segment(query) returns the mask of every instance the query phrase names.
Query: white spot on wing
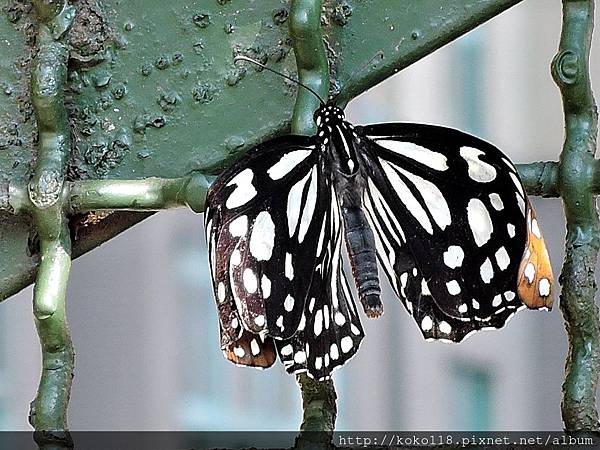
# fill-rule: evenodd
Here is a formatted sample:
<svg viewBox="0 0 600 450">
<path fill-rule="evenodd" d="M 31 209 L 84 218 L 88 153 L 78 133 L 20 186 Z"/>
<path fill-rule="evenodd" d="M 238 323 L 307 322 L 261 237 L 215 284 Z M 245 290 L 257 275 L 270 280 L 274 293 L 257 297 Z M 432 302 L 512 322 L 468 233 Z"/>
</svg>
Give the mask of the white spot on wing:
<svg viewBox="0 0 600 450">
<path fill-rule="evenodd" d="M 347 353 L 352 349 L 353 345 L 353 341 L 351 337 L 349 336 L 345 336 L 345 337 L 341 339 L 340 343 L 341 349 L 343 353 Z"/>
<path fill-rule="evenodd" d="M 311 154 L 311 150 L 296 150 L 283 155 L 279 161 L 267 170 L 269 177 L 274 180 L 278 180 L 282 178 L 295 168 L 299 164 Z"/>
<path fill-rule="evenodd" d="M 290 253 L 286 253 L 285 262 L 285 276 L 290 280 L 292 280 L 294 276 L 294 271 L 292 261 L 292 256 Z"/>
<path fill-rule="evenodd" d="M 266 261 L 270 259 L 273 251 L 275 240 L 275 226 L 268 211 L 262 211 L 257 216 L 254 222 L 252 229 L 249 246 L 251 254 L 259 261 Z"/>
<path fill-rule="evenodd" d="M 427 214 L 421 205 L 397 173 L 387 161 L 380 159 L 383 169 L 396 192 L 399 199 L 403 202 L 407 209 L 420 224 L 429 234 L 433 234 L 432 226 Z"/>
<path fill-rule="evenodd" d="M 420 193 L 433 218 L 442 231 L 451 223 L 451 217 L 449 208 L 447 203 L 441 192 L 435 184 L 398 167 L 397 168 L 400 172 L 410 180 Z"/>
<path fill-rule="evenodd" d="M 303 313 L 300 320 L 298 327 L 298 331 L 303 331 L 305 327 L 306 323 L 306 317 L 304 313 Z"/>
<path fill-rule="evenodd" d="M 320 336 L 321 333 L 323 328 L 323 312 L 320 308 L 315 314 L 314 319 L 314 324 L 313 329 L 315 336 Z"/>
<path fill-rule="evenodd" d="M 527 280 L 530 285 L 533 281 L 535 276 L 535 267 L 534 267 L 533 263 L 529 262 L 526 266 L 525 271 L 524 269 L 524 274 L 527 279 Z"/>
<path fill-rule="evenodd" d="M 463 249 L 459 246 L 453 245 L 454 246 L 449 246 L 447 251 L 443 255 L 445 265 L 450 268 L 453 269 L 461 266 L 464 258 L 464 253 Z"/>
<path fill-rule="evenodd" d="M 309 177 L 311 173 L 309 173 L 294 185 L 289 191 L 287 203 L 287 213 L 289 236 L 293 236 L 296 230 L 299 221 L 302 198 L 302 194 Z"/>
<path fill-rule="evenodd" d="M 425 316 L 422 321 L 421 324 L 421 329 L 424 331 L 430 331 L 433 327 L 433 322 L 430 316 Z"/>
<path fill-rule="evenodd" d="M 220 302 L 222 302 L 225 300 L 226 292 L 225 286 L 223 282 L 220 282 L 218 285 L 217 291 L 217 295 Z"/>
<path fill-rule="evenodd" d="M 446 284 L 448 292 L 452 295 L 458 295 L 461 291 L 461 289 L 459 284 L 456 280 L 452 280 L 446 283 Z"/>
<path fill-rule="evenodd" d="M 262 295 L 263 299 L 268 299 L 271 293 L 271 282 L 269 278 L 265 275 L 263 274 L 261 278 L 261 285 Z"/>
<path fill-rule="evenodd" d="M 445 321 L 441 321 L 439 324 L 439 329 L 442 333 L 446 334 L 450 334 L 452 330 L 452 329 L 451 325 L 447 322 Z"/>
<path fill-rule="evenodd" d="M 496 169 L 491 165 L 479 159 L 480 156 L 485 154 L 481 150 L 471 147 L 464 146 L 460 150 L 460 154 L 467 163 L 468 165 L 468 173 L 470 178 L 477 182 L 486 183 L 493 181 L 496 177 L 497 173 Z"/>
<path fill-rule="evenodd" d="M 252 339 L 251 344 L 251 351 L 253 356 L 257 356 L 260 352 L 260 348 L 258 342 L 257 343 L 256 339 Z"/>
<path fill-rule="evenodd" d="M 478 199 L 471 199 L 469 202 L 467 207 L 468 221 L 470 227 L 476 244 L 479 248 L 489 241 L 490 238 L 493 231 L 493 225 L 488 211 L 485 205 Z"/>
<path fill-rule="evenodd" d="M 422 295 L 431 296 L 431 293 L 428 287 L 428 285 L 425 279 L 423 278 L 422 277 L 421 285 L 421 289 Z"/>
<path fill-rule="evenodd" d="M 294 358 L 294 362 L 298 364 L 304 364 L 302 363 L 306 362 L 306 353 L 303 351 L 299 351 L 295 353 Z"/>
<path fill-rule="evenodd" d="M 494 272 L 492 264 L 490 259 L 486 258 L 485 262 L 480 266 L 480 273 L 481 279 L 485 282 L 483 283 L 489 284 L 494 276 Z"/>
<path fill-rule="evenodd" d="M 315 364 L 314 362 L 315 368 L 316 370 L 320 370 L 322 367 L 323 361 L 322 357 L 316 357 L 315 360 Z"/>
<path fill-rule="evenodd" d="M 510 237 L 511 238 L 513 238 L 515 235 L 515 227 L 513 224 L 509 223 L 508 225 L 507 223 L 507 230 Z"/>
<path fill-rule="evenodd" d="M 549 296 L 550 292 L 550 283 L 548 279 L 547 278 L 543 278 L 539 281 L 538 286 L 540 296 L 546 297 Z"/>
<path fill-rule="evenodd" d="M 541 239 L 541 234 L 537 220 L 534 217 L 531 222 L 531 230 L 534 235 L 539 239 Z"/>
<path fill-rule="evenodd" d="M 243 281 L 244 287 L 248 293 L 255 293 L 258 287 L 256 275 L 254 273 L 251 268 L 246 268 L 243 273 Z"/>
<path fill-rule="evenodd" d="M 231 265 L 236 266 L 238 266 L 241 262 L 241 254 L 239 250 L 235 249 L 232 253 L 230 259 L 230 261 Z"/>
<path fill-rule="evenodd" d="M 506 269 L 509 266 L 510 262 L 510 258 L 505 248 L 506 247 L 501 247 L 496 251 L 495 256 L 496 260 L 499 267 L 502 271 Z"/>
<path fill-rule="evenodd" d="M 501 296 L 500 295 L 496 295 L 493 299 L 492 301 L 492 305 L 493 307 L 497 307 L 501 304 L 502 300 Z"/>
<path fill-rule="evenodd" d="M 232 221 L 229 225 L 229 230 L 230 234 L 234 237 L 241 237 L 245 235 L 247 231 L 248 225 L 248 219 L 246 215 L 243 215 Z"/>
<path fill-rule="evenodd" d="M 284 303 L 284 308 L 287 312 L 291 312 L 293 309 L 295 301 L 294 298 L 289 295 L 288 295 L 285 300 Z"/>
<path fill-rule="evenodd" d="M 236 185 L 236 188 L 227 199 L 225 205 L 229 210 L 243 205 L 256 196 L 257 192 L 252 183 L 254 173 L 248 167 L 231 179 L 227 186 Z"/>
<path fill-rule="evenodd" d="M 334 318 L 335 322 L 338 326 L 342 326 L 346 323 L 346 319 L 344 315 L 338 311 L 338 312 L 335 313 Z"/>
<path fill-rule="evenodd" d="M 284 356 L 288 356 L 292 354 L 293 350 L 293 349 L 292 345 L 289 344 L 281 348 L 281 354 Z"/>
<path fill-rule="evenodd" d="M 298 236 L 298 242 L 302 243 L 305 236 L 312 221 L 313 216 L 317 200 L 317 173 L 316 167 L 311 170 L 311 178 L 309 187 L 305 206 L 302 212 L 299 229 Z"/>
<path fill-rule="evenodd" d="M 426 148 L 410 142 L 405 142 L 393 140 L 379 139 L 373 136 L 369 136 L 377 141 L 376 143 L 393 152 L 400 154 L 417 162 L 438 171 L 444 171 L 448 169 L 447 158 L 442 154 L 433 151 Z"/>
<path fill-rule="evenodd" d="M 493 207 L 498 211 L 499 211 L 503 210 L 504 206 L 500 196 L 496 193 L 490 193 L 489 196 L 490 202 Z"/>
</svg>

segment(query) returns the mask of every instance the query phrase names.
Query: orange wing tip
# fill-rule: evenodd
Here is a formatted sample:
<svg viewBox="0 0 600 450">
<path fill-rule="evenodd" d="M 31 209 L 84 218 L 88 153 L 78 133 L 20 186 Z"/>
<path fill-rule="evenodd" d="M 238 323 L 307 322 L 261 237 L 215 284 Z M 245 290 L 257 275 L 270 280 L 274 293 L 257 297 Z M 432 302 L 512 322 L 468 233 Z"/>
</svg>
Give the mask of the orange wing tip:
<svg viewBox="0 0 600 450">
<path fill-rule="evenodd" d="M 527 200 L 527 245 L 519 268 L 518 277 L 518 293 L 520 298 L 526 306 L 532 309 L 542 309 L 551 310 L 552 308 L 555 296 L 555 283 L 548 253 L 535 213 L 531 204 Z"/>
<path fill-rule="evenodd" d="M 267 337 L 263 340 L 260 336 L 244 330 L 240 338 L 232 344 L 228 345 L 223 348 L 223 354 L 225 358 L 237 365 L 265 369 L 273 365 L 277 357 L 274 343 L 272 339 Z"/>
</svg>

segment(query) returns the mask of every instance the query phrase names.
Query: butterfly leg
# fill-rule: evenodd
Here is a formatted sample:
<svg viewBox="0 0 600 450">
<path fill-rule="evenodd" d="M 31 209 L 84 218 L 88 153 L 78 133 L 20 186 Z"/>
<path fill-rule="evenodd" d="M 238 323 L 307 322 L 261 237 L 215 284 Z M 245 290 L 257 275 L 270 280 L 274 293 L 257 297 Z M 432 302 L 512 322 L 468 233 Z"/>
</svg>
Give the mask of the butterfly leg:
<svg viewBox="0 0 600 450">
<path fill-rule="evenodd" d="M 381 291 L 378 276 L 374 235 L 360 206 L 346 206 L 342 208 L 347 247 L 353 274 L 363 308 L 368 317 L 375 318 L 383 315 L 383 307 L 380 297 Z"/>
</svg>

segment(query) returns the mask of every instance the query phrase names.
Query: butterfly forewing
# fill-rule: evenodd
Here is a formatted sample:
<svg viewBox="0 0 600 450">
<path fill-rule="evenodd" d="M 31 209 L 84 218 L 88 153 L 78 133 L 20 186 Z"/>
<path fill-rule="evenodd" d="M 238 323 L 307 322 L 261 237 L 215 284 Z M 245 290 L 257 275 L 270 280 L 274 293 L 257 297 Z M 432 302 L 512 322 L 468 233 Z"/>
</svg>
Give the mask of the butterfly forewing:
<svg viewBox="0 0 600 450">
<path fill-rule="evenodd" d="M 364 138 L 363 166 L 369 179 L 364 197 L 364 203 L 377 236 L 380 260 L 396 292 L 403 298 L 425 336 L 439 339 L 460 340 L 473 330 L 500 325 L 522 305 L 516 290 L 520 264 L 527 241 L 527 227 L 525 219 L 529 206 L 514 167 L 497 148 L 479 139 L 455 130 L 435 126 L 411 124 L 385 124 L 365 127 L 360 130 Z M 403 296 L 402 280 L 406 285 Z"/>
<path fill-rule="evenodd" d="M 297 331 L 315 266 L 318 262 L 317 249 L 319 238 L 326 239 L 321 233 L 323 223 L 331 204 L 329 181 L 323 175 L 314 141 L 309 138 L 296 136 L 277 139 L 255 149 L 221 176 L 209 192 L 207 220 L 218 225 L 210 238 L 209 247 L 214 249 L 214 287 L 220 314 L 227 315 L 223 324 L 228 334 L 236 335 L 227 322 L 235 319 L 234 311 L 238 314 L 243 328 L 253 333 L 265 333 L 276 338 L 288 338 Z"/>
</svg>

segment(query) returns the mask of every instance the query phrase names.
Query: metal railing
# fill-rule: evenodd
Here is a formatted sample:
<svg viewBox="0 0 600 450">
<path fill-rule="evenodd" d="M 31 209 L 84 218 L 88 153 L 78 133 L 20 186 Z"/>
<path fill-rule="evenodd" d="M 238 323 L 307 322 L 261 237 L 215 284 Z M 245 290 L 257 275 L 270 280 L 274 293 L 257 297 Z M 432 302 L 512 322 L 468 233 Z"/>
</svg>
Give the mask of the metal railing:
<svg viewBox="0 0 600 450">
<path fill-rule="evenodd" d="M 41 240 L 41 261 L 37 273 L 34 294 L 34 314 L 43 353 L 43 369 L 37 396 L 31 405 L 30 420 L 36 431 L 52 430 L 39 438 L 62 443 L 68 442 L 67 413 L 74 363 L 72 346 L 65 315 L 65 294 L 71 261 L 71 239 L 68 226 L 71 214 L 101 209 L 133 211 L 153 211 L 187 205 L 197 212 L 202 212 L 209 180 L 199 172 L 179 179 L 107 180 L 65 181 L 70 139 L 69 125 L 62 90 L 67 74 L 68 49 L 63 41 L 74 11 L 65 0 L 53 2 L 33 0 L 38 22 L 37 51 L 32 68 L 30 90 L 39 132 L 38 154 L 33 178 L 28 184 L 14 180 L 0 187 L 0 209 L 32 216 Z M 566 128 L 564 147 L 558 162 L 544 162 L 520 165 L 519 170 L 529 194 L 562 198 L 567 222 L 566 256 L 560 279 L 562 287 L 561 304 L 569 339 L 569 350 L 563 387 L 562 414 L 566 431 L 599 432 L 596 392 L 600 362 L 598 309 L 595 303 L 595 270 L 600 242 L 596 196 L 600 189 L 600 163 L 595 158 L 598 118 L 589 75 L 589 62 L 594 13 L 594 0 L 563 0 L 563 26 L 559 50 L 552 63 L 552 72 L 563 98 Z M 326 47 L 321 19 L 323 0 L 292 0 L 289 16 L 289 33 L 292 40 L 300 80 L 325 98 L 330 94 L 330 69 L 336 65 L 335 57 Z M 391 57 L 369 69 L 365 76 L 352 81 L 336 99 L 344 106 L 351 98 L 521 0 L 495 1 L 487 0 L 478 14 L 456 22 L 449 31 L 397 58 Z M 320 383 L 300 375 L 299 382 L 303 396 L 304 418 L 301 430 L 333 432 L 336 414 L 336 394 L 332 381 Z M 298 90 L 291 127 L 293 133 L 310 134 L 314 131 L 313 112 L 318 106 L 318 100 L 304 90 Z M 415 30 L 411 39 L 420 38 Z"/>
</svg>

